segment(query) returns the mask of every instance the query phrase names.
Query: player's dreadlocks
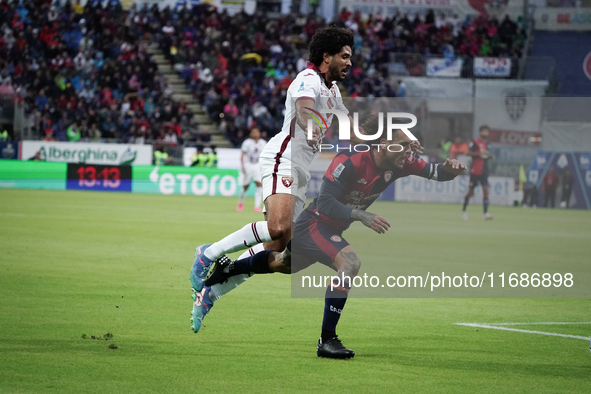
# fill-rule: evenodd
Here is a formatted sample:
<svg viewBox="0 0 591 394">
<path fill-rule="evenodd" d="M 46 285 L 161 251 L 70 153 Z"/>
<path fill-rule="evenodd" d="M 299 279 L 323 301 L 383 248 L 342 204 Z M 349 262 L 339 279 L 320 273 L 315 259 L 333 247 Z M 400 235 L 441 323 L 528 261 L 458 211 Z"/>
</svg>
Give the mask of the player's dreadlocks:
<svg viewBox="0 0 591 394">
<path fill-rule="evenodd" d="M 309 61 L 318 67 L 322 63 L 324 52 L 331 56 L 341 52 L 342 48 L 349 45 L 352 49 L 354 45 L 354 36 L 351 30 L 344 28 L 340 28 L 333 24 L 332 26 L 317 30 L 313 37 L 309 46 Z"/>
</svg>

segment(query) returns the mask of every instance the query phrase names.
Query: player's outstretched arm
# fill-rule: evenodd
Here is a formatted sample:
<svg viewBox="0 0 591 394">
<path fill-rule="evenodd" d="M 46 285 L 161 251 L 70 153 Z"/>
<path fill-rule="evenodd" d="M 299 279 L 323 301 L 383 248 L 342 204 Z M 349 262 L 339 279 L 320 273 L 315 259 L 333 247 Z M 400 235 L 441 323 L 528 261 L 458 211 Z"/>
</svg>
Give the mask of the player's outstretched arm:
<svg viewBox="0 0 591 394">
<path fill-rule="evenodd" d="M 422 159 L 416 160 L 410 163 L 403 176 L 416 175 L 431 180 L 442 181 L 451 181 L 457 176 L 462 174 L 467 169 L 465 165 L 457 160 L 448 158 L 445 163 L 441 164 L 425 163 Z"/>
<path fill-rule="evenodd" d="M 384 218 L 372 213 L 365 211 L 361 210 L 353 209 L 351 213 L 351 219 L 362 222 L 366 226 L 370 228 L 379 234 L 383 234 L 391 227 L 390 223 Z"/>
<path fill-rule="evenodd" d="M 447 158 L 445 162 L 444 164 L 443 162 L 443 169 L 454 176 L 461 175 L 467 168 L 464 164 L 455 159 L 451 159 Z"/>
<path fill-rule="evenodd" d="M 414 140 L 416 141 L 411 141 L 410 144 L 412 152 L 419 153 L 417 154 L 421 154 L 424 152 L 424 148 L 418 140 Z"/>
</svg>

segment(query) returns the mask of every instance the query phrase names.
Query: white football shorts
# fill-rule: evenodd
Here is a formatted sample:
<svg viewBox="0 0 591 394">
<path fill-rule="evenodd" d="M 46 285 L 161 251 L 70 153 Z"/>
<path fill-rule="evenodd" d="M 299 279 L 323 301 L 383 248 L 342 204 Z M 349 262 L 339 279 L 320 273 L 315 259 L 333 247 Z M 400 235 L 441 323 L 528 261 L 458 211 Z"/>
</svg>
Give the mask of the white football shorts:
<svg viewBox="0 0 591 394">
<path fill-rule="evenodd" d="M 269 141 L 261 154 L 259 161 L 260 171 L 262 176 L 263 194 L 263 202 L 272 194 L 290 194 L 296 197 L 296 204 L 292 219 L 295 223 L 296 219 L 303 210 L 306 200 L 306 192 L 307 186 L 310 176 L 308 169 L 301 166 L 296 165 L 292 162 L 291 137 L 283 133 L 280 133 Z"/>
</svg>

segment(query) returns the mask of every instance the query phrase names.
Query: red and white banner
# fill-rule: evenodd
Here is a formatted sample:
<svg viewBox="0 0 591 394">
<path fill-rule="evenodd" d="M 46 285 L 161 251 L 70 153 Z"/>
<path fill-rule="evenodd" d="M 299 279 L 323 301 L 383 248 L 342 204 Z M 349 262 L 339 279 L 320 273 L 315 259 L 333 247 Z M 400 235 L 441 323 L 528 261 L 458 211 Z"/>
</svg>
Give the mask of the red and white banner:
<svg viewBox="0 0 591 394">
<path fill-rule="evenodd" d="M 511 70 L 511 59 L 507 58 L 474 58 L 474 75 L 482 77 L 506 77 L 510 76 Z"/>
<path fill-rule="evenodd" d="M 541 140 L 542 134 L 539 132 L 528 132 L 511 130 L 495 129 L 491 129 L 490 134 L 488 139 L 490 142 L 505 145 L 520 146 L 524 146 L 541 145 Z"/>
<path fill-rule="evenodd" d="M 591 9 L 587 8 L 537 8 L 534 15 L 535 21 L 535 28 L 538 30 L 549 30 L 556 31 L 561 30 L 576 31 L 587 31 L 591 30 Z"/>
<path fill-rule="evenodd" d="M 360 11 L 364 16 L 381 14 L 383 18 L 394 16 L 399 12 L 415 14 L 415 13 L 424 14 L 431 8 L 437 13 L 443 12 L 448 15 L 458 15 L 462 20 L 467 15 L 475 15 L 496 16 L 500 21 L 505 15 L 509 15 L 514 21 L 518 16 L 523 15 L 524 4 L 524 0 L 505 0 L 501 1 L 495 0 L 340 0 L 338 14 L 345 7 L 350 11 Z"/>
</svg>

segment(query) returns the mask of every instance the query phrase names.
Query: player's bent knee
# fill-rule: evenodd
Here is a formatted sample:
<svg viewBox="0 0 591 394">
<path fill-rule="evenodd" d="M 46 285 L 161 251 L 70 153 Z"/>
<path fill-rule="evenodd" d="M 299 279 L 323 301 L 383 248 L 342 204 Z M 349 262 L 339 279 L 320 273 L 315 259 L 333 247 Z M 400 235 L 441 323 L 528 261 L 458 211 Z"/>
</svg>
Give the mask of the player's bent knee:
<svg viewBox="0 0 591 394">
<path fill-rule="evenodd" d="M 345 272 L 345 275 L 352 277 L 352 278 L 358 275 L 360 270 L 361 262 L 359 261 L 355 261 L 357 262 L 352 262 L 345 267 L 343 271 Z"/>
<path fill-rule="evenodd" d="M 339 275 L 343 274 L 344 275 L 353 278 L 358 275 L 360 270 L 361 262 L 358 256 L 353 252 L 349 252 L 345 259 L 345 264 L 341 266 L 338 270 Z"/>
<path fill-rule="evenodd" d="M 286 237 L 289 233 L 291 229 L 291 228 L 283 223 L 270 223 L 269 222 L 268 227 L 269 234 L 273 241 L 277 241 L 282 239 Z"/>
</svg>

